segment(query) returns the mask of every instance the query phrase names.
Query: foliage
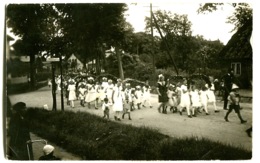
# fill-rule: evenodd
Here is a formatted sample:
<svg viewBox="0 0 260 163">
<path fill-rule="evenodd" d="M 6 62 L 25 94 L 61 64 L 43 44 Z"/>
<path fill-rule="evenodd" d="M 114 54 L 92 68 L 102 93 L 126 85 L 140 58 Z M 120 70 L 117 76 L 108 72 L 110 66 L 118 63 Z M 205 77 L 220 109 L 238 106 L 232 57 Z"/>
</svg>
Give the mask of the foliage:
<svg viewBox="0 0 260 163">
<path fill-rule="evenodd" d="M 52 73 L 50 72 L 39 72 L 36 74 L 36 78 L 38 82 L 43 81 L 47 81 L 48 77 L 50 80 L 52 76 Z"/>
<path fill-rule="evenodd" d="M 40 109 L 29 109 L 26 116 L 31 120 L 30 127 L 32 132 L 62 147 L 68 151 L 80 156 L 85 160 L 208 160 L 212 159 L 217 160 L 242 160 L 251 159 L 252 155 L 252 152 L 242 150 L 242 149 L 233 147 L 216 142 L 212 142 L 204 138 L 200 139 L 196 138 L 197 137 L 174 139 L 162 134 L 155 130 L 143 127 L 140 128 L 105 120 L 97 116 L 82 112 L 52 112 Z"/>
<path fill-rule="evenodd" d="M 24 93 L 31 91 L 33 91 L 30 88 L 30 87 L 27 82 L 26 83 L 12 84 L 7 84 L 7 95 L 17 94 Z M 43 82 L 40 82 L 36 84 L 36 88 L 35 88 L 36 90 L 43 87 L 47 86 L 47 81 Z"/>
<path fill-rule="evenodd" d="M 8 60 L 6 65 L 7 69 L 7 74 L 11 74 L 13 76 L 11 77 L 16 77 L 27 76 L 28 74 L 29 68 L 29 64 L 27 63 L 21 62 L 20 59 L 16 58 L 18 59 L 12 59 Z"/>
</svg>

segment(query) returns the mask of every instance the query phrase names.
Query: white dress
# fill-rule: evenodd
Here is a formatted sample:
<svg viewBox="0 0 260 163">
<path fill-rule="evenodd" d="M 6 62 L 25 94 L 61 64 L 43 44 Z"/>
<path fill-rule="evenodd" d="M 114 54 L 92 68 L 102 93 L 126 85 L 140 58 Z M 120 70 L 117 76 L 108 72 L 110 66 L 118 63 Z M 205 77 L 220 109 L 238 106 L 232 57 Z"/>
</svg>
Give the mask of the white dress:
<svg viewBox="0 0 260 163">
<path fill-rule="evenodd" d="M 121 85 L 120 87 L 115 86 L 113 90 L 114 91 L 113 98 L 114 103 L 113 106 L 113 111 L 123 111 L 123 94 Z"/>
<path fill-rule="evenodd" d="M 201 106 L 199 92 L 197 91 L 191 91 L 190 93 L 192 105 L 194 107 L 200 107 Z"/>
<path fill-rule="evenodd" d="M 207 91 L 202 91 L 201 89 L 200 94 L 200 98 L 201 104 L 202 106 L 206 106 L 208 102 L 208 100 Z"/>
<path fill-rule="evenodd" d="M 108 85 L 106 90 L 105 90 L 107 98 L 108 98 L 111 103 L 112 99 L 112 95 L 114 87 L 114 84 L 109 84 L 111 85 Z"/>
<path fill-rule="evenodd" d="M 176 93 L 174 91 L 170 90 L 168 90 L 167 93 L 168 99 L 169 97 L 168 101 L 167 106 L 177 106 L 177 102 Z"/>
<path fill-rule="evenodd" d="M 216 102 L 216 97 L 214 93 L 215 87 L 214 89 L 214 84 L 210 85 L 212 86 L 207 90 L 208 100 L 208 102 Z"/>
<path fill-rule="evenodd" d="M 182 85 L 181 88 L 182 92 L 181 90 L 181 97 L 180 106 L 183 107 L 190 107 L 191 103 L 190 100 L 189 92 L 188 91 L 187 93 L 188 89 L 186 85 Z"/>
<path fill-rule="evenodd" d="M 76 100 L 76 91 L 75 93 L 76 88 L 75 85 L 70 85 L 68 86 L 69 96 L 69 100 L 68 98 L 69 101 L 74 100 Z"/>
<path fill-rule="evenodd" d="M 149 87 L 150 88 L 143 87 L 143 100 L 150 100 L 151 95 L 150 92 L 151 88 Z"/>
<path fill-rule="evenodd" d="M 85 94 L 87 89 L 85 88 L 80 87 L 79 90 L 79 98 L 80 100 L 84 100 L 85 98 Z"/>
<path fill-rule="evenodd" d="M 85 99 L 86 102 L 88 103 L 96 100 L 96 91 L 94 86 L 95 85 L 87 84 L 87 93 Z"/>
<path fill-rule="evenodd" d="M 142 91 L 140 90 L 136 90 L 135 92 L 136 98 L 137 96 L 136 103 L 136 104 L 140 104 L 142 101 Z"/>
<path fill-rule="evenodd" d="M 105 90 L 107 89 L 108 85 L 108 83 L 106 82 L 102 82 L 101 86 L 99 90 L 99 93 L 100 97 L 99 96 L 100 100 L 104 101 L 103 100 L 105 99 L 106 95 Z"/>
</svg>

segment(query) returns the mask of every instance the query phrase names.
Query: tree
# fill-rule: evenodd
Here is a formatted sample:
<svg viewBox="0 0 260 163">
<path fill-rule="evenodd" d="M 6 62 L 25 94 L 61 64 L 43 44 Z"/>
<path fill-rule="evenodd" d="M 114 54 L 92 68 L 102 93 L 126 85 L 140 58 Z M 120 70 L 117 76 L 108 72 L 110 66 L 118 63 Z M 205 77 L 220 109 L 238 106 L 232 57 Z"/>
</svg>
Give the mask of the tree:
<svg viewBox="0 0 260 163">
<path fill-rule="evenodd" d="M 42 6 L 43 5 L 37 4 L 9 4 L 7 7 L 7 26 L 11 28 L 13 33 L 18 36 L 21 37 L 21 41 L 19 46 L 19 50 L 22 54 L 30 56 L 30 70 L 31 84 L 31 88 L 34 89 L 35 87 L 35 55 L 38 55 L 43 49 L 44 44 L 44 40 L 42 34 L 42 27 L 44 27 L 44 23 L 47 16 L 46 12 Z"/>
</svg>

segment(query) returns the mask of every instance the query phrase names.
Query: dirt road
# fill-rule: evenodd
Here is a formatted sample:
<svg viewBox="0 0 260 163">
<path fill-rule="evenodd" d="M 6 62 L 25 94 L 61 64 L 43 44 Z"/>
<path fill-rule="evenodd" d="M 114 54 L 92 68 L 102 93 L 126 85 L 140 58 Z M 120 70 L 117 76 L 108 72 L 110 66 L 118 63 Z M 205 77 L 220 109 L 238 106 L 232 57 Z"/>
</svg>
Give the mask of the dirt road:
<svg viewBox="0 0 260 163">
<path fill-rule="evenodd" d="M 182 116 L 178 113 L 170 113 L 169 110 L 167 114 L 158 113 L 157 106 L 157 95 L 152 95 L 151 99 L 153 108 L 146 107 L 139 110 L 136 110 L 131 113 L 132 120 L 128 120 L 128 117 L 119 122 L 135 126 L 143 126 L 159 130 L 160 132 L 170 136 L 179 138 L 188 137 L 206 138 L 211 140 L 220 142 L 225 144 L 229 144 L 233 146 L 240 147 L 247 150 L 252 150 L 252 138 L 248 137 L 245 131 L 248 128 L 252 125 L 252 103 L 242 103 L 243 110 L 241 112 L 242 116 L 247 120 L 247 123 L 241 125 L 237 116 L 234 112 L 230 114 L 229 118 L 230 122 L 224 121 L 224 116 L 226 111 L 222 109 L 223 103 L 221 102 L 217 102 L 217 107 L 221 111 L 218 113 L 214 113 L 213 106 L 209 105 L 209 111 L 210 115 L 205 115 L 205 113 L 201 113 L 196 117 L 191 118 L 187 117 L 185 111 Z M 45 87 L 34 92 L 32 92 L 10 96 L 11 103 L 14 104 L 19 101 L 22 101 L 26 103 L 28 107 L 43 107 L 43 105 L 47 104 L 50 110 L 52 107 L 52 101 L 51 88 Z M 102 116 L 103 114 L 102 109 L 95 110 L 93 104 L 91 105 L 91 109 L 81 107 L 78 100 L 75 103 L 75 108 L 73 109 L 66 105 L 66 99 L 65 102 L 65 110 L 80 111 L 85 111 L 94 114 Z M 60 95 L 61 94 L 57 93 L 57 107 L 60 111 Z M 113 120 L 113 112 L 111 112 L 111 120 Z"/>
</svg>

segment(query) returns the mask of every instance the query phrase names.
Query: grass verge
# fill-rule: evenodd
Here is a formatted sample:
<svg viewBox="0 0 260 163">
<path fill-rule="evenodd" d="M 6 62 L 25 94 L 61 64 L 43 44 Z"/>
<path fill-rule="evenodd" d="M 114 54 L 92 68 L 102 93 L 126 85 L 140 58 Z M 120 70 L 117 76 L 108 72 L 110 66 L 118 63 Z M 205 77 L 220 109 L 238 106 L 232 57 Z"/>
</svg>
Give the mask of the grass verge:
<svg viewBox="0 0 260 163">
<path fill-rule="evenodd" d="M 252 158 L 252 151 L 246 151 L 242 149 L 204 139 L 191 138 L 175 139 L 162 134 L 155 130 L 143 127 L 140 128 L 129 125 L 122 124 L 107 120 L 100 117 L 83 112 L 66 112 L 56 111 L 56 112 L 39 109 L 28 109 L 27 115 L 30 120 L 30 127 L 32 132 L 60 146 L 68 151 L 81 157 L 85 160 L 247 160 Z"/>
</svg>

